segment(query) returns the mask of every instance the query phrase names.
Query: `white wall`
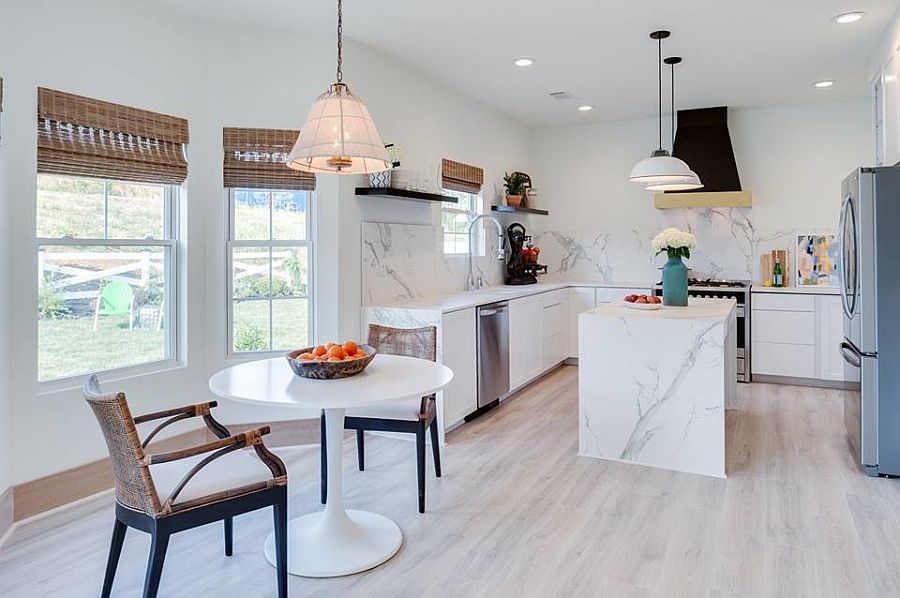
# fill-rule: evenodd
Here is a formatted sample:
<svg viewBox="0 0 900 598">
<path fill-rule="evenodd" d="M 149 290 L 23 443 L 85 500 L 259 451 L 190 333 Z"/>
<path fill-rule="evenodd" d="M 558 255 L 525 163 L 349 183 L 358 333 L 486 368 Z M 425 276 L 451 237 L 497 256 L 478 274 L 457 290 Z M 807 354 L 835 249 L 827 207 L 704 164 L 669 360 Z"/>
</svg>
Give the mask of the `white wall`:
<svg viewBox="0 0 900 598">
<path fill-rule="evenodd" d="M 644 256 L 650 256 L 649 240 L 662 226 L 690 226 L 698 236 L 699 250 L 690 264 L 706 275 L 747 278 L 754 275 L 759 250 L 769 251 L 769 244 L 789 249 L 794 233 L 835 232 L 840 214 L 840 182 L 854 167 L 874 163 L 871 120 L 868 100 L 821 105 L 729 110 L 729 126 L 742 186 L 753 193 L 753 208 L 746 210 L 656 210 L 653 206 L 653 194 L 626 180 L 633 164 L 649 154 L 655 145 L 655 120 L 604 123 L 538 129 L 532 139 L 535 181 L 551 213 L 549 217 L 533 223 L 537 230 L 552 232 L 541 236 L 552 270 L 581 278 L 594 275 L 603 280 L 645 281 L 654 277 L 656 266 Z"/>
<path fill-rule="evenodd" d="M 40 394 L 36 381 L 36 257 L 34 252 L 36 143 L 35 128 L 36 87 L 44 86 L 184 117 L 190 120 L 189 176 L 183 190 L 183 248 L 186 286 L 181 288 L 184 368 L 107 383 L 128 393 L 135 412 L 208 399 L 207 376 L 225 364 L 224 227 L 226 206 L 221 181 L 221 130 L 222 126 L 300 127 L 312 100 L 327 87 L 334 75 L 334 39 L 329 35 L 319 38 L 272 31 L 232 30 L 176 19 L 149 3 L 97 0 L 73 3 L 62 0 L 37 0 L 0 6 L 0 72 L 5 77 L 7 98 L 3 120 L 4 151 L 0 165 L 9 175 L 0 186 L 11 227 L 10 235 L 0 235 L 8 278 L 0 268 L 1 291 L 15 317 L 7 329 L 14 348 L 9 385 L 12 402 L 13 442 L 30 449 L 16 451 L 7 483 L 0 464 L 0 488 L 59 471 L 105 456 L 106 449 L 92 415 L 76 388 Z M 484 165 L 488 182 L 498 180 L 504 169 L 527 167 L 528 130 L 424 76 L 397 65 L 358 44 L 345 43 L 345 80 L 366 100 L 384 138 L 399 143 L 404 149 L 404 165 L 438 167 L 441 156 Z M 437 207 L 409 202 L 356 198 L 351 190 L 360 180 L 321 177 L 316 202 L 320 227 L 316 250 L 320 337 L 357 336 L 360 300 L 359 250 L 362 220 L 437 223 Z M 261 421 L 287 415 L 223 404 L 226 421 Z M 112 42 L 111 32 L 134 32 L 136 43 Z M 0 423 L 4 395 L 0 388 Z"/>
</svg>

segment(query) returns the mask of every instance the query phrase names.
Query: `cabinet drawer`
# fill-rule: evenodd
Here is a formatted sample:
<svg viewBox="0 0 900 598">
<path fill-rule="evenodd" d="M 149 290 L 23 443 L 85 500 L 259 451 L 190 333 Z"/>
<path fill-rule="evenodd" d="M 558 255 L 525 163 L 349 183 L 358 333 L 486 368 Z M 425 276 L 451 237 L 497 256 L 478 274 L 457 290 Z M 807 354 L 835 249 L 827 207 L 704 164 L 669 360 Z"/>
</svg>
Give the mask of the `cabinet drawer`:
<svg viewBox="0 0 900 598">
<path fill-rule="evenodd" d="M 810 294 L 757 293 L 753 293 L 751 297 L 751 305 L 753 310 L 797 311 L 804 312 L 813 312 L 815 309 L 815 296 Z"/>
<path fill-rule="evenodd" d="M 567 296 L 568 289 L 558 289 L 560 290 L 551 291 L 541 294 L 542 304 L 545 307 L 560 304 L 564 302 Z"/>
<path fill-rule="evenodd" d="M 751 332 L 753 343 L 760 342 L 814 345 L 816 341 L 816 320 L 814 312 L 789 311 L 768 311 L 754 309 L 752 313 Z"/>
<path fill-rule="evenodd" d="M 647 288 L 596 288 L 596 304 L 599 305 L 605 303 L 620 301 L 626 296 L 630 294 L 650 294 L 650 290 Z"/>
<path fill-rule="evenodd" d="M 542 319 L 541 323 L 542 329 L 542 338 L 546 339 L 552 336 L 560 334 L 564 331 L 565 323 L 565 312 L 563 303 L 556 303 L 558 304 L 547 306 L 542 309 Z"/>
<path fill-rule="evenodd" d="M 753 374 L 770 375 L 811 379 L 816 377 L 816 352 L 814 346 L 761 342 L 752 342 L 752 368 Z"/>
</svg>

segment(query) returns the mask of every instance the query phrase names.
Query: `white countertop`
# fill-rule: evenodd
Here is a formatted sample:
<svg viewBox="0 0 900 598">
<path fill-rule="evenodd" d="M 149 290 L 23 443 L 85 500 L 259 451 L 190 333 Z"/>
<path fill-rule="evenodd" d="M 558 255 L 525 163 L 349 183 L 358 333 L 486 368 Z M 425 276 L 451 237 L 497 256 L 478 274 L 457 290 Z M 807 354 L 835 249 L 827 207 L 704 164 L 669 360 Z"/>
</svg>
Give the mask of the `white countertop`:
<svg viewBox="0 0 900 598">
<path fill-rule="evenodd" d="M 797 294 L 812 294 L 835 295 L 840 295 L 840 287 L 820 286 L 802 286 L 780 287 L 767 287 L 760 284 L 753 284 L 751 291 L 754 293 L 774 293 Z"/>
<path fill-rule="evenodd" d="M 630 308 L 623 302 L 602 305 L 586 312 L 587 316 L 607 316 L 621 318 L 632 318 L 666 320 L 672 319 L 683 320 L 704 320 L 715 321 L 728 319 L 736 304 L 735 299 L 700 298 L 689 297 L 688 306 L 684 307 L 664 306 L 656 310 L 649 310 Z"/>
<path fill-rule="evenodd" d="M 654 283 L 642 282 L 566 282 L 541 282 L 534 284 L 517 286 L 507 285 L 487 288 L 483 290 L 463 292 L 436 296 L 389 304 L 381 304 L 364 306 L 368 308 L 389 309 L 400 309 L 438 311 L 445 313 L 501 301 L 519 298 L 565 288 L 578 287 L 651 289 Z"/>
</svg>

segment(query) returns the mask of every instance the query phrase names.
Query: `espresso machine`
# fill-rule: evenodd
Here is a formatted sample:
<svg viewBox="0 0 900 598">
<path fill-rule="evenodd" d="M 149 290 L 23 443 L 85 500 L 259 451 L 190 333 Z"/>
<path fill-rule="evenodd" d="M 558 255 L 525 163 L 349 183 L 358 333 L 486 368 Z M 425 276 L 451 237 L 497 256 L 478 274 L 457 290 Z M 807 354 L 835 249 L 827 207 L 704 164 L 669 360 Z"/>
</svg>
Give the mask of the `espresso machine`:
<svg viewBox="0 0 900 598">
<path fill-rule="evenodd" d="M 526 228 L 521 223 L 512 223 L 507 229 L 507 239 L 510 245 L 510 253 L 506 268 L 507 272 L 505 284 L 510 285 L 524 285 L 537 283 L 537 273 L 546 273 L 548 266 L 536 264 L 536 256 L 534 262 L 527 261 L 522 249 L 531 242 L 531 236 L 526 234 Z"/>
</svg>

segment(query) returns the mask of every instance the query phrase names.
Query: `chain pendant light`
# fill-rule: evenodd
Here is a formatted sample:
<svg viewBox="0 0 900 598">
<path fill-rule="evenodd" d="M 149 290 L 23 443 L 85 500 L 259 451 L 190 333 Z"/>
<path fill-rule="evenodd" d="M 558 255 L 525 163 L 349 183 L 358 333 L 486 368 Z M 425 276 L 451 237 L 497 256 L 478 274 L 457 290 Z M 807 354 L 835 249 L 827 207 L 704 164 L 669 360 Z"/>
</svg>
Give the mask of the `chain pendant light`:
<svg viewBox="0 0 900 598">
<path fill-rule="evenodd" d="M 697 174 L 691 170 L 691 176 L 687 179 L 679 181 L 654 183 L 647 185 L 646 189 L 652 191 L 683 191 L 699 189 L 703 187 Z M 666 58 L 663 62 L 671 67 L 671 137 L 673 152 L 674 154 L 675 128 L 676 113 L 675 106 L 675 94 L 674 87 L 675 83 L 674 70 L 675 65 L 680 63 L 684 60 L 678 56 L 672 56 Z"/>
<path fill-rule="evenodd" d="M 315 101 L 286 162 L 287 166 L 293 169 L 312 173 L 359 174 L 379 172 L 392 169 L 392 164 L 387 155 L 383 142 L 363 101 L 352 93 L 342 79 L 342 0 L 338 0 L 337 43 L 337 63 L 336 82 Z"/>
<path fill-rule="evenodd" d="M 670 156 L 669 152 L 662 147 L 662 56 L 661 47 L 662 39 L 667 38 L 671 35 L 669 31 L 652 31 L 650 38 L 657 41 L 658 45 L 658 104 L 659 126 L 659 147 L 649 157 L 637 163 L 632 170 L 628 181 L 649 185 L 660 183 L 681 182 L 689 180 L 693 174 L 687 164 L 680 159 Z"/>
</svg>

